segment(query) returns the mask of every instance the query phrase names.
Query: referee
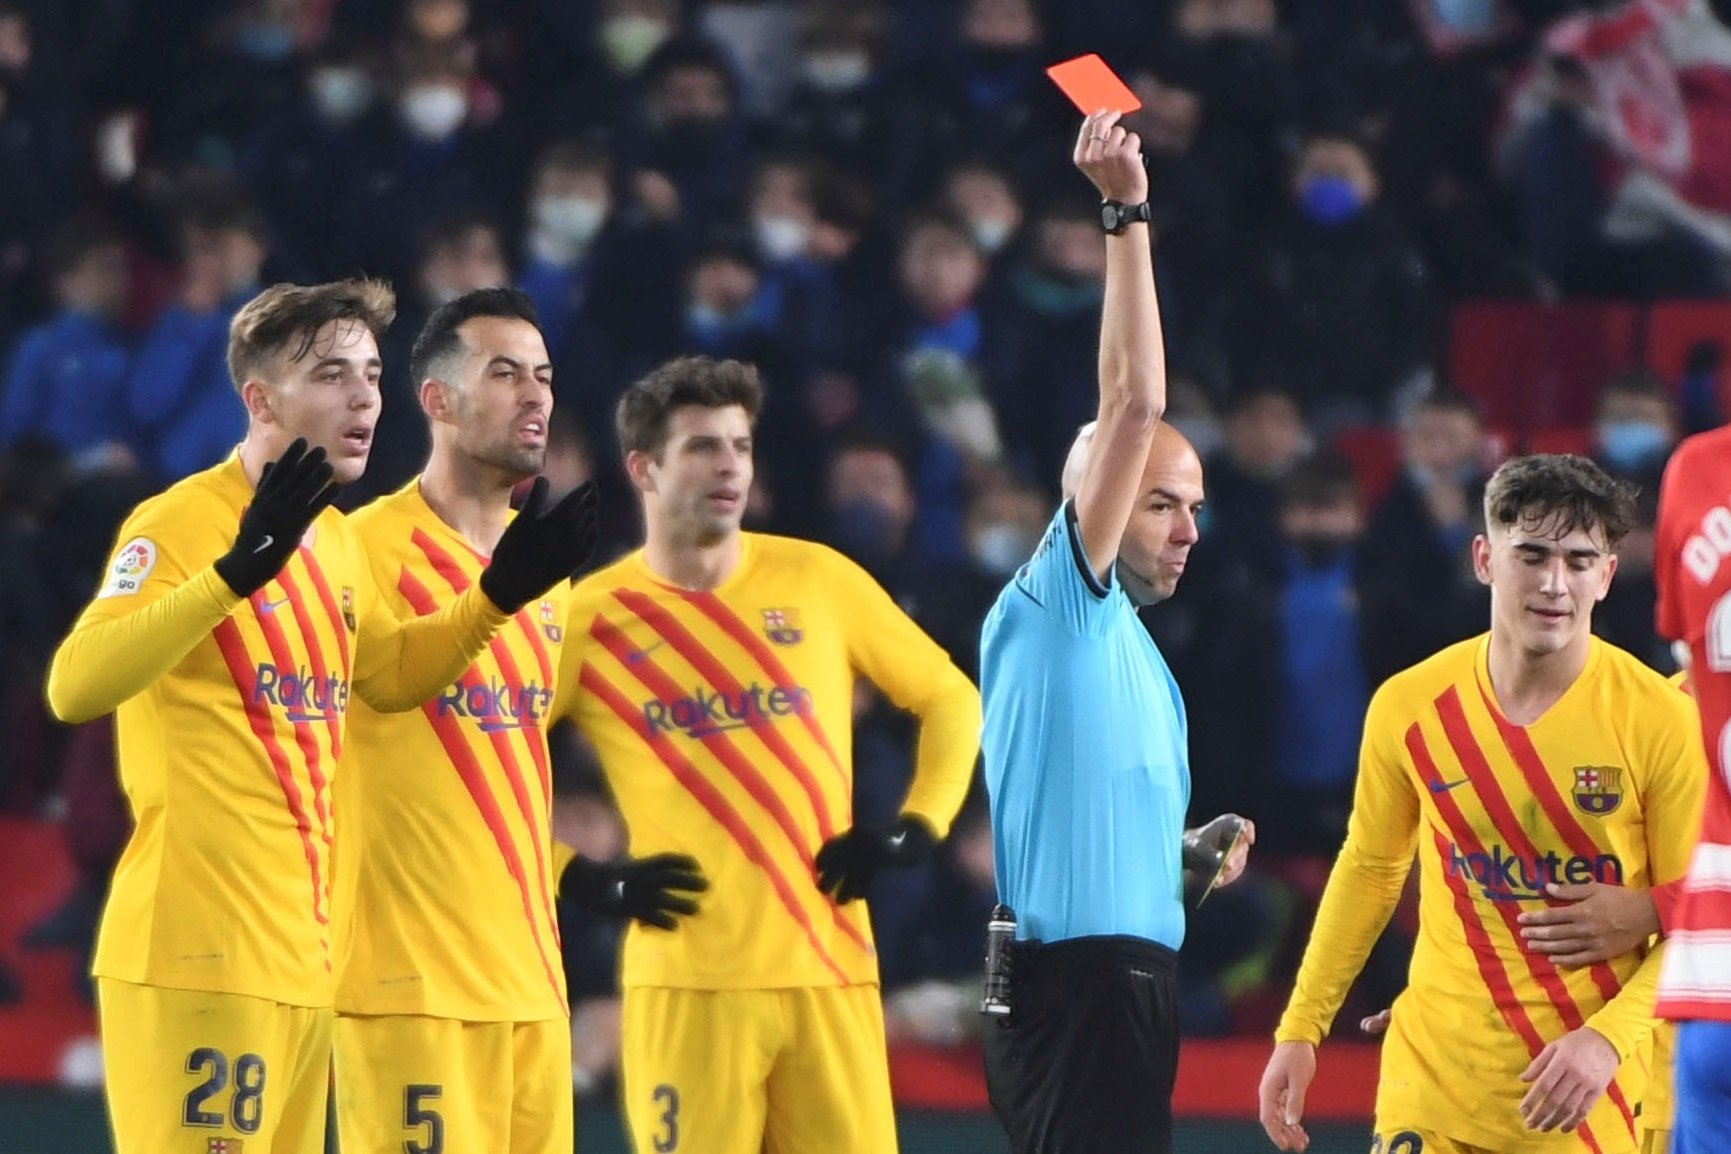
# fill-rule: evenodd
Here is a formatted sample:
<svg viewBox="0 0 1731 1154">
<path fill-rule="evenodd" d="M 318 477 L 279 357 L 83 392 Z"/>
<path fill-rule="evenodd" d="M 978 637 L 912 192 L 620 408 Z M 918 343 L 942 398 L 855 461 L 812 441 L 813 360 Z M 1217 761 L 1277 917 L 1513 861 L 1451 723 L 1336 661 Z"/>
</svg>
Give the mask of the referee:
<svg viewBox="0 0 1731 1154">
<path fill-rule="evenodd" d="M 1072 159 L 1100 191 L 1108 255 L 1100 348 L 1098 419 L 1081 432 L 1064 470 L 1064 501 L 1036 552 L 1001 593 L 984 626 L 982 641 L 983 746 L 1000 898 L 1016 915 L 1008 1016 L 987 1031 L 986 1069 L 991 1101 L 1018 1154 L 1167 1154 L 1171 1149 L 1171 1097 L 1178 1053 L 1175 958 L 1184 933 L 1184 866 L 1194 863 L 1204 884 L 1223 861 L 1222 882 L 1241 873 L 1254 830 L 1231 814 L 1187 834 L 1182 824 L 1190 793 L 1184 705 L 1166 663 L 1137 618 L 1137 609 L 1172 595 L 1195 541 L 1203 493 L 1200 459 L 1182 435 L 1160 422 L 1166 399 L 1165 367 L 1148 232 L 1147 177 L 1137 136 L 1118 125 L 1120 113 L 1103 110 L 1084 120 Z"/>
</svg>

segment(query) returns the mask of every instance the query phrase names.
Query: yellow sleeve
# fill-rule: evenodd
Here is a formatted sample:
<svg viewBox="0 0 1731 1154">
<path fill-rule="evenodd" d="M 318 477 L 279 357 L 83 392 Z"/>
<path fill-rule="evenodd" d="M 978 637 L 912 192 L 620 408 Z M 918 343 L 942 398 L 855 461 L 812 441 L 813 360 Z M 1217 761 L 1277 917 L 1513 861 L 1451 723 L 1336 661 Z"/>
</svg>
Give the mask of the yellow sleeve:
<svg viewBox="0 0 1731 1154">
<path fill-rule="evenodd" d="M 1345 842 L 1329 877 L 1289 1003 L 1276 1030 L 1275 1040 L 1319 1043 L 1326 1035 L 1352 983 L 1393 912 L 1414 860 L 1419 828 L 1419 802 L 1404 760 L 1399 724 L 1386 687 L 1376 694 L 1367 712 L 1353 807 Z"/>
<path fill-rule="evenodd" d="M 577 851 L 572 847 L 555 839 L 551 844 L 551 870 L 555 885 L 559 884 L 566 868 L 578 855 Z"/>
<path fill-rule="evenodd" d="M 831 555 L 847 617 L 849 656 L 853 667 L 874 683 L 898 707 L 919 716 L 920 724 L 914 776 L 901 812 L 925 819 L 940 838 L 945 836 L 966 797 L 979 750 L 982 716 L 979 692 L 948 656 L 863 569 L 837 554 Z"/>
<path fill-rule="evenodd" d="M 369 584 L 368 606 L 361 624 L 361 640 L 356 649 L 354 687 L 370 706 L 382 712 L 399 712 L 415 708 L 444 689 L 465 671 L 496 631 L 511 617 L 487 599 L 477 582 L 451 603 L 435 613 L 405 621 L 399 620 L 373 584 Z"/>
<path fill-rule="evenodd" d="M 214 561 L 226 547 L 220 543 L 220 530 L 207 519 L 177 516 L 171 507 L 185 502 L 145 502 L 124 524 L 110 559 L 103 585 L 55 653 L 49 669 L 46 692 L 49 707 L 62 722 L 79 723 L 107 714 L 172 670 L 242 602 L 214 570 Z M 196 525 L 189 536 L 186 524 Z"/>
<path fill-rule="evenodd" d="M 555 677 L 554 694 L 547 721 L 549 730 L 556 721 L 567 720 L 575 724 L 579 722 L 578 698 L 581 692 L 580 681 L 589 635 L 589 618 L 593 613 L 593 606 L 580 592 L 581 586 L 575 586 L 568 599 L 564 638 L 561 644 Z"/>
<path fill-rule="evenodd" d="M 1617 993 L 1584 1023 L 1606 1038 L 1616 1050 L 1620 1059 L 1626 1059 L 1646 1037 L 1654 1025 L 1653 1011 L 1665 944 L 1661 939 Z"/>
</svg>

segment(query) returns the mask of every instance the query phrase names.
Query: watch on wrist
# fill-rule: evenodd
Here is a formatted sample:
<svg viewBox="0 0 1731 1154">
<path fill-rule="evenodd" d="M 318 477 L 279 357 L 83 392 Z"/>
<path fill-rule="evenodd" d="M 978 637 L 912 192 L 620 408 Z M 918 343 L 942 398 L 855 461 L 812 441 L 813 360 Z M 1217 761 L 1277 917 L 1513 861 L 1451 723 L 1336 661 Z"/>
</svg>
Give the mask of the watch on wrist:
<svg viewBox="0 0 1731 1154">
<path fill-rule="evenodd" d="M 1127 205 L 1118 201 L 1108 199 L 1101 202 L 1101 224 L 1105 232 L 1110 235 L 1121 235 L 1134 221 L 1151 222 L 1152 216 L 1151 203 L 1147 201 L 1134 205 Z"/>
</svg>

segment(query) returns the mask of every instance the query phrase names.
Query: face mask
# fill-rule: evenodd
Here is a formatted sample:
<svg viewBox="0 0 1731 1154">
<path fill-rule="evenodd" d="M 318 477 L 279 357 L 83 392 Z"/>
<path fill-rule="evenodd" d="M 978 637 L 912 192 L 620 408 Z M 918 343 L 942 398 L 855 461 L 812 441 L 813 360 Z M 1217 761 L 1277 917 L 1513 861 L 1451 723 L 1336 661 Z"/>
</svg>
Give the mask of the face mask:
<svg viewBox="0 0 1731 1154">
<path fill-rule="evenodd" d="M 695 302 L 686 310 L 686 326 L 689 336 L 708 351 L 724 350 L 727 343 L 749 333 L 754 325 L 754 311 L 749 305 L 733 313 L 724 313 L 710 305 Z"/>
<path fill-rule="evenodd" d="M 549 196 L 536 201 L 533 207 L 533 217 L 537 227 L 572 245 L 586 246 L 597 234 L 605 223 L 610 207 L 606 200 L 577 196 Z"/>
<path fill-rule="evenodd" d="M 672 30 L 664 23 L 652 17 L 640 15 L 623 15 L 610 18 L 602 24 L 599 34 L 602 49 L 617 71 L 627 74 L 635 73 L 670 36 Z"/>
<path fill-rule="evenodd" d="M 1331 174 L 1322 174 L 1306 178 L 1299 189 L 1298 204 L 1303 215 L 1314 223 L 1327 228 L 1337 227 L 1354 219 L 1364 207 L 1364 201 L 1357 188 L 1349 179 Z"/>
<path fill-rule="evenodd" d="M 721 122 L 705 118 L 680 118 L 668 121 L 662 126 L 658 134 L 660 143 L 676 157 L 690 156 L 705 157 L 714 152 L 721 136 Z"/>
<path fill-rule="evenodd" d="M 368 108 L 374 95 L 374 87 L 371 81 L 361 70 L 352 68 L 323 68 L 314 73 L 311 79 L 311 94 L 320 113 L 326 120 L 340 124 L 350 123 Z"/>
<path fill-rule="evenodd" d="M 857 90 L 870 78 L 871 62 L 870 56 L 862 52 L 821 52 L 806 57 L 803 64 L 803 74 L 809 85 L 820 92 L 831 95 L 843 94 Z"/>
<path fill-rule="evenodd" d="M 974 540 L 971 552 L 975 562 L 983 571 L 996 577 L 1006 578 L 1017 570 L 1032 554 L 1038 538 L 1031 537 L 1020 525 L 1012 523 L 989 524 L 980 529 Z"/>
<path fill-rule="evenodd" d="M 238 29 L 234 43 L 236 52 L 247 59 L 264 63 L 279 63 L 292 56 L 296 47 L 296 34 L 291 26 L 270 22 L 249 22 Z"/>
<path fill-rule="evenodd" d="M 1620 471 L 1633 472 L 1654 462 L 1666 452 L 1668 438 L 1665 428 L 1644 421 L 1628 420 L 1606 423 L 1599 428 L 1598 439 L 1601 452 L 1607 463 Z"/>
<path fill-rule="evenodd" d="M 1491 32 L 1495 19 L 1495 0 L 1431 0 L 1430 7 L 1435 18 L 1443 26 L 1456 34 L 1467 35 L 1479 35 Z"/>
<path fill-rule="evenodd" d="M 858 499 L 841 506 L 834 514 L 834 527 L 837 547 L 855 560 L 868 566 L 889 561 L 897 551 L 896 527 L 891 512 L 872 500 Z"/>
<path fill-rule="evenodd" d="M 445 139 L 460 126 L 468 112 L 468 100 L 461 88 L 446 84 L 422 84 L 409 87 L 401 97 L 400 108 L 403 119 L 413 133 L 422 139 L 435 141 Z"/>
<path fill-rule="evenodd" d="M 1344 560 L 1352 548 L 1352 540 L 1323 534 L 1308 534 L 1292 538 L 1290 543 L 1307 569 L 1316 570 L 1330 567 Z"/>
<path fill-rule="evenodd" d="M 802 221 L 791 217 L 773 216 L 756 217 L 753 223 L 756 242 L 767 259 L 778 262 L 790 260 L 804 254 L 810 235 L 810 228 Z"/>
<path fill-rule="evenodd" d="M 988 255 L 994 255 L 1002 249 L 1014 232 L 1014 224 L 1008 219 L 976 218 L 970 221 L 969 229 L 977 245 Z"/>
</svg>

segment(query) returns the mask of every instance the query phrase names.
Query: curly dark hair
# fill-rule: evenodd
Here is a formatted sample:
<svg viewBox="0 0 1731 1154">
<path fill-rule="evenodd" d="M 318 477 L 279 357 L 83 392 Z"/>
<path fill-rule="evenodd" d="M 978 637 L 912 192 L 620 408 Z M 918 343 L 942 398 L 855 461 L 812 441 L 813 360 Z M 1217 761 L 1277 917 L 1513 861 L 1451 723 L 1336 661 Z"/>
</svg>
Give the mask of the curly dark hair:
<svg viewBox="0 0 1731 1154">
<path fill-rule="evenodd" d="M 1601 529 L 1609 545 L 1614 547 L 1635 524 L 1637 486 L 1613 477 L 1588 457 L 1570 454 L 1547 454 L 1512 458 L 1499 467 L 1487 483 L 1484 498 L 1485 523 L 1490 527 L 1535 529 L 1553 523 L 1562 535 L 1577 529 Z"/>
<path fill-rule="evenodd" d="M 667 362 L 632 384 L 619 400 L 615 415 L 618 438 L 622 452 L 642 451 L 658 459 L 665 448 L 673 411 L 688 406 L 718 409 L 737 405 L 745 410 L 754 427 L 765 396 L 755 366 L 734 359 L 718 360 L 701 356 L 685 356 Z"/>
</svg>

